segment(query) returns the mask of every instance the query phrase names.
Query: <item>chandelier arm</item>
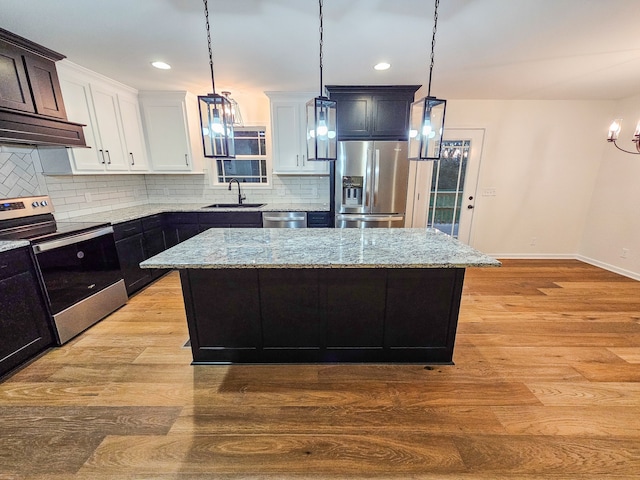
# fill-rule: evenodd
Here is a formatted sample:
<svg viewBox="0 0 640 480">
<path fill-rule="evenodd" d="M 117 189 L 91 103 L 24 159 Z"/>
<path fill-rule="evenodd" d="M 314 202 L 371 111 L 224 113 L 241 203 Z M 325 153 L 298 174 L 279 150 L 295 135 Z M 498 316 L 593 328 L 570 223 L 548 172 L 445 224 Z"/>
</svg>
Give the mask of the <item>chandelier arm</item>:
<svg viewBox="0 0 640 480">
<path fill-rule="evenodd" d="M 637 152 L 629 151 L 622 148 L 618 146 L 616 140 L 612 140 L 613 145 L 618 149 L 624 152 L 629 154 L 640 155 L 640 146 L 637 145 L 639 144 L 636 144 L 637 149 L 639 149 L 639 151 Z"/>
<path fill-rule="evenodd" d="M 208 0 L 204 0 L 204 5 L 206 21 L 206 26 L 208 47 L 209 61 L 211 77 L 212 85 L 212 93 L 215 94 L 215 82 L 214 77 L 213 58 L 211 37 L 210 32 L 210 28 L 208 6 Z"/>
<path fill-rule="evenodd" d="M 437 29 L 438 13 L 439 0 L 435 0 L 434 19 L 434 23 L 432 35 L 430 62 L 427 97 L 431 97 L 431 90 L 432 76 L 434 64 L 434 59 L 435 41 Z"/>
</svg>

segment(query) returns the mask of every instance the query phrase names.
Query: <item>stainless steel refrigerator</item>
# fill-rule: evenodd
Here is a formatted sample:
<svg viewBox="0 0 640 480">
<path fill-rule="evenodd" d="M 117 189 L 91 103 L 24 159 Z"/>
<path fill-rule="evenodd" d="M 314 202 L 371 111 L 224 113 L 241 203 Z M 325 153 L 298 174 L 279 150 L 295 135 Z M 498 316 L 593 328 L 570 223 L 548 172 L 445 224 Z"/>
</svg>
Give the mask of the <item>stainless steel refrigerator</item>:
<svg viewBox="0 0 640 480">
<path fill-rule="evenodd" d="M 407 142 L 401 141 L 344 141 L 339 143 L 335 171 L 335 188 L 336 228 L 375 228 L 404 227 L 409 169 L 409 162 L 407 158 Z"/>
</svg>

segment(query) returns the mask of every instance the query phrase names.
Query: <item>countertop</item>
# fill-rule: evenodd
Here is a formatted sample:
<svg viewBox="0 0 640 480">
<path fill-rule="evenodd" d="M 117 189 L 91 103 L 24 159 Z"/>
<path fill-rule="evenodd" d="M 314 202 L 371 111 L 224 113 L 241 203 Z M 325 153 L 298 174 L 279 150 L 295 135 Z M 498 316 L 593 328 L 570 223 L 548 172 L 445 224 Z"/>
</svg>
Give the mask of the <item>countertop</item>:
<svg viewBox="0 0 640 480">
<path fill-rule="evenodd" d="M 141 268 L 175 268 L 179 269 L 226 268 L 445 268 L 494 267 L 501 266 L 500 262 L 436 230 L 394 228 L 389 229 L 281 229 L 246 228 L 242 229 L 210 229 L 167 250 L 141 263 Z"/>
<path fill-rule="evenodd" d="M 10 251 L 11 250 L 25 246 L 27 246 L 30 244 L 29 241 L 23 240 L 9 240 L 5 241 L 0 241 L 0 252 Z"/>
<path fill-rule="evenodd" d="M 192 203 L 178 204 L 174 203 L 160 204 L 151 204 L 122 208 L 104 212 L 80 216 L 69 219 L 68 221 L 79 222 L 85 221 L 98 222 L 108 222 L 115 224 L 138 219 L 148 216 L 166 212 L 235 212 L 258 211 L 262 212 L 277 211 L 329 211 L 329 206 L 324 204 L 288 204 L 268 203 L 261 207 L 206 208 L 211 202 L 205 203 Z"/>
</svg>

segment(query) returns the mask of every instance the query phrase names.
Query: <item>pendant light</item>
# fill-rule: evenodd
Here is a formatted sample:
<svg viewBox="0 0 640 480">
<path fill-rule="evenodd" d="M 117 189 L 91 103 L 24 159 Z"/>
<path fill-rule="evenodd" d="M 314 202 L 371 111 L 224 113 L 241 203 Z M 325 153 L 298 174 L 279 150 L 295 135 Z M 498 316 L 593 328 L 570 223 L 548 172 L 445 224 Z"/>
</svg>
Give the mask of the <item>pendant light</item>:
<svg viewBox="0 0 640 480">
<path fill-rule="evenodd" d="M 307 157 L 309 161 L 327 161 L 336 160 L 337 154 L 337 121 L 336 116 L 337 106 L 337 102 L 331 100 L 323 95 L 323 1 L 319 0 L 320 38 L 319 48 L 320 84 L 320 95 L 311 100 L 306 104 L 307 118 Z"/>
<path fill-rule="evenodd" d="M 435 0 L 434 22 L 432 39 L 427 96 L 411 105 L 410 119 L 409 144 L 409 160 L 440 160 L 446 105 L 446 100 L 441 99 L 431 96 L 431 86 L 434 63 L 434 55 L 435 39 L 437 27 L 439 0 Z"/>
<path fill-rule="evenodd" d="M 205 96 L 198 96 L 198 100 L 202 135 L 204 151 L 204 156 L 212 158 L 235 158 L 235 153 L 233 123 L 232 112 L 232 106 L 228 98 L 224 96 L 216 94 L 215 90 L 215 86 L 211 40 L 207 0 L 203 0 L 205 12 L 208 47 L 209 58 L 212 86 L 212 93 Z"/>
</svg>

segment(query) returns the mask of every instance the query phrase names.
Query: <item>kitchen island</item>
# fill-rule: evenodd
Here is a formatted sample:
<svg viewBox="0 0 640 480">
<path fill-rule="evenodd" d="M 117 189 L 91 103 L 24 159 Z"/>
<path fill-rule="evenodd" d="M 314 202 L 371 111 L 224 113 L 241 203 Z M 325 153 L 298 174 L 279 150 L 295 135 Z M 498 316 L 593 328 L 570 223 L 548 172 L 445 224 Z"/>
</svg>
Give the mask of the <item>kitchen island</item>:
<svg viewBox="0 0 640 480">
<path fill-rule="evenodd" d="M 172 268 L 180 272 L 194 364 L 228 363 L 384 362 L 451 364 L 465 268 L 499 266 L 500 262 L 435 230 L 415 229 L 210 229 L 141 263 L 141 268 Z"/>
</svg>

